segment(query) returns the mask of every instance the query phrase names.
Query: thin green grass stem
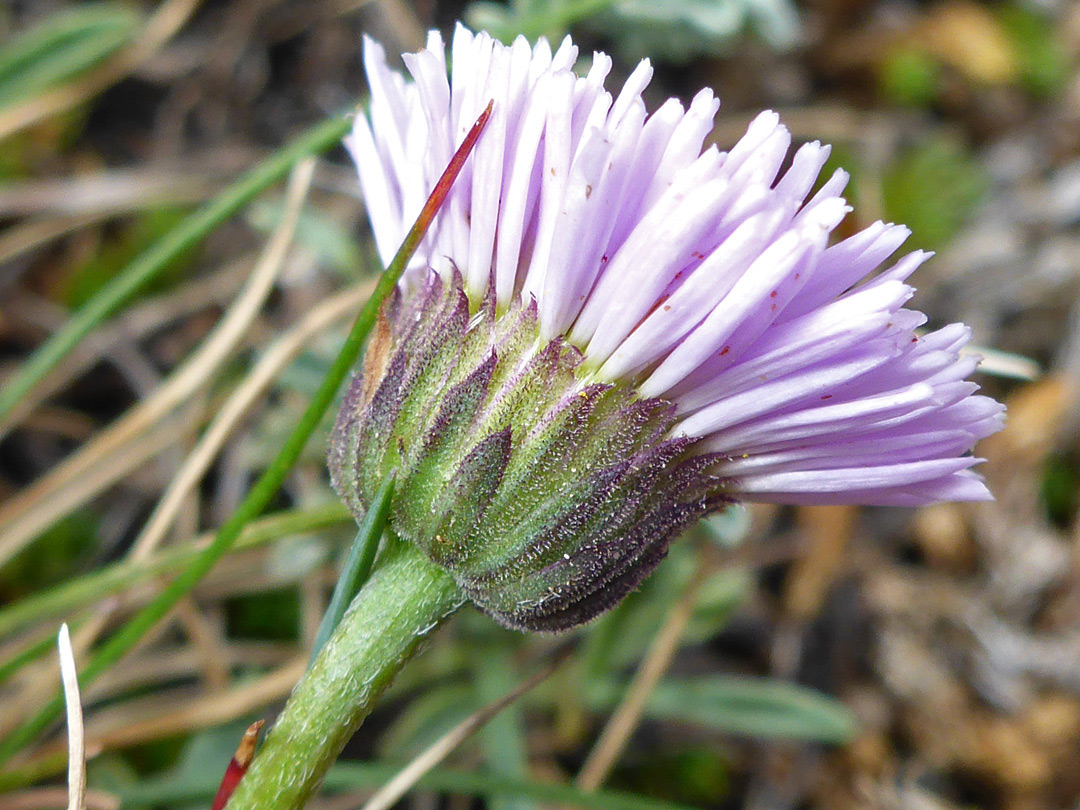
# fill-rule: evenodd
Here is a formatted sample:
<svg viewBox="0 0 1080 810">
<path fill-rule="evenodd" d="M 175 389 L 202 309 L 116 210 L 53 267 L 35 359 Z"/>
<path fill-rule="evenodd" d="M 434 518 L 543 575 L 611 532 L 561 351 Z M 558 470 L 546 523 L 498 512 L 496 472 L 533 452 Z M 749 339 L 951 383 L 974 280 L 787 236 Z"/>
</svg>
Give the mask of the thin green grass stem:
<svg viewBox="0 0 1080 810">
<path fill-rule="evenodd" d="M 490 103 L 455 154 L 397 253 L 357 317 L 341 349 L 305 411 L 277 455 L 236 510 L 222 526 L 212 542 L 164 589 L 160 595 L 103 644 L 91 659 L 80 670 L 80 682 L 87 685 L 108 669 L 140 641 L 144 634 L 168 614 L 179 601 L 195 587 L 214 565 L 232 546 L 247 524 L 259 516 L 273 498 L 332 403 L 341 384 L 358 359 L 383 302 L 396 285 L 409 260 L 425 234 L 490 116 Z M 63 696 L 58 694 L 39 712 L 0 743 L 0 764 L 7 762 L 53 723 L 64 708 Z M 324 125 L 315 131 L 340 133 L 338 121 L 336 128 Z"/>
<path fill-rule="evenodd" d="M 314 641 L 309 663 L 309 668 L 314 662 L 322 648 L 340 622 L 348 607 L 370 575 L 382 535 L 389 517 L 393 494 L 396 470 L 387 476 L 366 512 L 355 539 L 350 548 Z"/>
<path fill-rule="evenodd" d="M 25 666 L 31 663 L 47 653 L 55 647 L 56 642 L 51 633 L 29 644 L 0 665 L 0 683 L 5 682 Z"/>
<path fill-rule="evenodd" d="M 0 771 L 0 794 L 33 785 L 43 780 L 56 776 L 65 772 L 67 767 L 67 750 L 57 750 L 37 758 L 18 769 Z"/>
<path fill-rule="evenodd" d="M 25 598 L 0 610 L 0 638 L 51 616 L 58 616 L 118 592 L 127 587 L 139 584 L 154 576 L 173 573 L 188 564 L 211 538 L 207 538 L 166 550 L 144 561 L 124 560 L 79 577 L 68 580 L 52 588 Z M 303 510 L 287 510 L 270 515 L 246 527 L 234 546 L 235 551 L 257 548 L 281 538 L 351 523 L 353 517 L 341 503 L 334 501 Z M 0 664 L 0 681 L 11 674 L 7 670 L 9 662 Z M 52 647 L 55 641 L 50 634 L 46 647 Z"/>
<path fill-rule="evenodd" d="M 96 327 L 122 306 L 180 256 L 203 239 L 218 226 L 239 211 L 257 195 L 287 175 L 295 163 L 308 155 L 320 153 L 339 141 L 351 126 L 346 117 L 335 117 L 316 126 L 256 167 L 206 205 L 186 218 L 165 236 L 133 260 L 123 271 L 104 286 L 63 326 L 35 351 L 0 391 L 0 436 L 10 427 L 9 418 L 22 398 L 38 383 Z"/>
<path fill-rule="evenodd" d="M 694 810 L 687 806 L 660 799 L 607 790 L 586 793 L 571 786 L 529 780 L 505 778 L 491 773 L 472 773 L 451 769 L 433 769 L 419 780 L 416 789 L 445 792 L 465 796 L 518 798 L 558 806 L 576 807 L 585 810 Z M 207 802 L 212 798 L 218 783 L 207 779 L 197 784 L 177 780 L 157 783 L 145 783 L 122 787 L 114 791 L 126 806 Z M 324 784 L 329 791 L 346 791 L 377 788 L 395 776 L 400 766 L 394 764 L 370 762 L 336 764 L 327 774 Z"/>
</svg>

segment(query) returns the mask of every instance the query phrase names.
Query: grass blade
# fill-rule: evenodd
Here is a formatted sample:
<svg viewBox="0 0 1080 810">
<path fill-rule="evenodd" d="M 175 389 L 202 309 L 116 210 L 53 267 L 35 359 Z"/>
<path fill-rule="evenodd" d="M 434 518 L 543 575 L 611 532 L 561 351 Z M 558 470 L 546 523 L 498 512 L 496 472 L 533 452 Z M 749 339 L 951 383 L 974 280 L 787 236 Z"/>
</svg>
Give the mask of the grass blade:
<svg viewBox="0 0 1080 810">
<path fill-rule="evenodd" d="M 72 611 L 87 604 L 111 595 L 127 587 L 139 584 L 157 575 L 173 573 L 188 564 L 204 548 L 211 538 L 206 535 L 191 543 L 165 551 L 143 561 L 123 560 L 30 596 L 0 610 L 0 638 L 38 621 Z M 254 548 L 283 537 L 351 523 L 352 517 L 345 507 L 336 501 L 302 510 L 289 510 L 275 513 L 245 528 L 235 545 L 236 550 Z M 5 663 L 0 665 L 0 682 L 11 674 Z"/>
<path fill-rule="evenodd" d="M 507 706 L 487 723 L 478 733 L 478 740 L 488 767 L 494 774 L 510 778 L 527 778 L 529 757 L 523 713 L 518 703 Z M 481 703 L 490 703 L 511 689 L 518 678 L 513 646 L 506 643 L 506 636 L 501 635 L 483 639 L 478 649 L 480 654 L 476 657 L 473 678 L 477 697 Z M 536 810 L 536 804 L 523 799 L 500 797 L 489 802 L 490 810 Z"/>
<path fill-rule="evenodd" d="M 27 33 L 27 40 L 13 43 L 0 58 L 0 107 L 19 102 L 77 75 L 97 63 L 129 41 L 137 26 L 138 17 L 121 9 L 103 8 L 97 15 L 85 20 L 83 26 L 73 25 L 64 19 L 49 21 L 46 30 Z"/>
<path fill-rule="evenodd" d="M 139 256 L 83 306 L 73 318 L 37 349 L 0 391 L 0 437 L 10 429 L 13 413 L 24 395 L 43 378 L 93 330 L 186 251 L 198 243 L 222 223 L 240 210 L 257 195 L 284 177 L 298 161 L 309 155 L 320 153 L 339 141 L 349 129 L 350 121 L 342 117 L 331 119 L 316 126 L 256 167 L 202 208 L 188 217 L 162 239 Z"/>
<path fill-rule="evenodd" d="M 280 451 L 230 518 L 224 523 L 211 543 L 156 598 L 104 644 L 83 670 L 83 681 L 88 684 L 123 656 L 188 593 L 232 546 L 246 525 L 260 514 L 272 499 L 333 401 L 339 387 L 358 358 L 383 301 L 395 287 L 408 261 L 418 246 L 490 117 L 492 106 L 490 102 L 455 154 L 396 255 L 380 279 L 373 293 L 357 317 L 339 353 L 319 388 Z M 64 706 L 62 697 L 58 696 L 0 744 L 0 764 L 10 759 L 54 721 Z M 325 124 L 317 132 L 338 130 Z"/>
<path fill-rule="evenodd" d="M 718 731 L 750 737 L 800 739 L 832 744 L 846 744 L 857 734 L 857 722 L 851 711 L 836 699 L 799 685 L 765 678 L 714 675 L 688 679 L 670 678 L 659 684 L 649 698 L 644 711 L 646 716 L 702 725 Z M 588 691 L 590 703 L 599 711 L 605 711 L 620 698 L 625 688 L 614 680 L 594 682 Z"/>
<path fill-rule="evenodd" d="M 417 782 L 419 788 L 487 799 L 495 797 L 515 797 L 557 806 L 577 807 L 583 810 L 695 810 L 690 807 L 659 799 L 620 792 L 604 790 L 586 793 L 570 786 L 525 780 L 516 780 L 483 773 L 471 773 L 450 769 L 432 769 Z M 209 802 L 217 786 L 212 779 L 207 778 L 200 781 L 172 779 L 114 788 L 110 791 L 121 798 L 124 806 L 139 806 L 186 802 Z M 393 777 L 400 770 L 398 765 L 379 763 L 341 763 L 331 768 L 324 782 L 325 789 L 337 791 L 377 788 Z"/>
<path fill-rule="evenodd" d="M 396 471 L 392 471 L 386 478 L 366 512 L 355 539 L 351 546 L 331 598 L 316 635 L 309 663 L 313 662 L 321 649 L 339 623 L 346 610 L 370 574 L 382 534 L 388 520 L 395 482 Z"/>
</svg>

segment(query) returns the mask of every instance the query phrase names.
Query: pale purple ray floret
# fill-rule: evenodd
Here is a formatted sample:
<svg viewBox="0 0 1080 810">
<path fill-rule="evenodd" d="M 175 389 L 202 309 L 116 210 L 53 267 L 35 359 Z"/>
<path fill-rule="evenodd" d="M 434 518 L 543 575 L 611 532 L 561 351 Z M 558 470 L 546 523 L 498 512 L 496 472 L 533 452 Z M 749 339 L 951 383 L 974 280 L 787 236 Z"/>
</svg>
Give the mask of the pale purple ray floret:
<svg viewBox="0 0 1080 810">
<path fill-rule="evenodd" d="M 668 399 L 678 407 L 675 434 L 698 437 L 700 451 L 719 454 L 715 470 L 738 499 L 803 504 L 921 504 L 944 500 L 990 499 L 970 451 L 975 442 L 1001 428 L 1004 408 L 967 381 L 978 359 L 961 353 L 971 334 L 959 323 L 917 337 L 926 316 L 902 307 L 914 291 L 904 281 L 930 254 L 915 250 L 881 269 L 910 234 L 904 226 L 879 223 L 832 245 L 829 236 L 850 209 L 841 195 L 848 175 L 838 170 L 811 196 L 830 149 L 816 141 L 799 147 L 781 176 L 792 138 L 773 112 L 760 113 L 730 151 L 704 146 L 720 103 L 708 89 L 697 94 L 687 110 L 673 98 L 648 115 L 641 95 L 653 73 L 648 61 L 641 62 L 614 97 L 603 88 L 612 60 L 597 52 L 583 77 L 573 72 L 578 52 L 568 36 L 554 54 L 544 39 L 532 47 L 521 37 L 509 47 L 459 26 L 453 38 L 450 73 L 443 40 L 433 31 L 424 50 L 403 57 L 412 80 L 389 68 L 382 47 L 368 39 L 363 53 L 371 91 L 370 117 L 358 113 L 348 146 L 355 158 L 379 254 L 388 263 L 456 147 L 489 100 L 495 101 L 492 119 L 413 262 L 412 272 L 460 270 L 471 299 L 481 299 L 492 283 L 500 308 L 517 296 L 536 298 L 542 338 L 564 337 L 583 352 L 582 379 L 630 383 L 642 396 Z"/>
</svg>

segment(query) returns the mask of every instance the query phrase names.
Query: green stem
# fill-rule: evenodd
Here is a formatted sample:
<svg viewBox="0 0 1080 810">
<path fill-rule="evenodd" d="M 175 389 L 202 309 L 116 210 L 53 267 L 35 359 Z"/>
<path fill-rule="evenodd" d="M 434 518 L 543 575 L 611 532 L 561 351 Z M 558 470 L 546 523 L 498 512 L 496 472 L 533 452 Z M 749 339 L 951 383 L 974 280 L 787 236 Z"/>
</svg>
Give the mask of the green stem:
<svg viewBox="0 0 1080 810">
<path fill-rule="evenodd" d="M 345 612 L 369 576 L 372 569 L 384 530 L 388 521 L 394 488 L 396 470 L 388 475 L 366 512 L 355 539 L 351 546 L 322 621 L 317 632 L 310 657 L 309 666 L 313 664 L 321 650 L 340 622 Z"/>
<path fill-rule="evenodd" d="M 259 753 L 227 805 L 228 810 L 295 810 L 302 807 L 399 669 L 415 653 L 421 641 L 465 601 L 450 575 L 427 559 L 413 544 L 402 541 L 389 541 L 372 574 L 317 659 L 299 683 Z"/>
</svg>

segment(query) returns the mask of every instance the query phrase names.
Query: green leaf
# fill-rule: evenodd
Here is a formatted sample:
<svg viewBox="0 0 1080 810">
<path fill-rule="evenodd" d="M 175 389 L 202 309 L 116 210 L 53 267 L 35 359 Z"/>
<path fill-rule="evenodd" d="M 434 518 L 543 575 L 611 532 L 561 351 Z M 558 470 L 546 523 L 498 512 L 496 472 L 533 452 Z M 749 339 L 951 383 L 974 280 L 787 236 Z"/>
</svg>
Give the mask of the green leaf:
<svg viewBox="0 0 1080 810">
<path fill-rule="evenodd" d="M 78 511 L 65 517 L 42 534 L 36 545 L 22 550 L 0 572 L 0 601 L 7 603 L 29 596 L 45 588 L 65 582 L 70 577 L 75 575 L 92 559 L 97 542 L 98 519 L 88 511 Z"/>
<path fill-rule="evenodd" d="M 1041 494 L 1049 519 L 1064 530 L 1072 525 L 1080 502 L 1080 471 L 1075 464 L 1075 460 L 1062 455 L 1054 454 L 1045 461 L 1041 485 Z"/>
<path fill-rule="evenodd" d="M 604 790 L 588 793 L 569 786 L 533 781 L 506 779 L 483 773 L 470 773 L 447 769 L 433 769 L 419 781 L 417 788 L 488 799 L 495 796 L 518 797 L 554 805 L 566 805 L 589 810 L 692 810 L 686 806 L 620 792 Z M 221 776 L 203 773 L 186 778 L 144 782 L 128 786 L 111 786 L 109 790 L 118 796 L 125 807 L 212 799 Z M 334 766 L 329 772 L 323 785 L 329 791 L 340 791 L 377 788 L 398 773 L 399 766 L 385 763 L 343 763 Z"/>
<path fill-rule="evenodd" d="M 730 797 L 731 783 L 730 775 L 731 763 L 718 747 L 707 742 L 683 749 L 677 743 L 646 751 L 640 755 L 626 758 L 625 764 L 617 768 L 609 782 L 621 788 L 671 801 L 709 806 L 715 806 Z"/>
<path fill-rule="evenodd" d="M 834 699 L 802 686 L 767 679 L 735 676 L 707 676 L 693 679 L 667 679 L 658 685 L 648 700 L 645 711 L 650 717 L 702 725 L 718 731 L 752 737 L 799 739 L 834 744 L 845 744 L 853 738 L 857 730 L 854 716 L 844 705 Z M 625 693 L 626 684 L 611 679 L 592 683 L 588 689 L 588 701 L 597 711 L 609 711 L 619 703 Z"/>
<path fill-rule="evenodd" d="M 88 260 L 74 268 L 63 280 L 57 297 L 66 308 L 73 310 L 84 305 L 122 271 L 134 258 L 164 237 L 183 220 L 189 211 L 179 207 L 165 206 L 142 212 L 131 220 L 122 224 L 117 235 L 107 240 Z M 181 280 L 193 268 L 195 255 L 193 250 L 178 256 L 168 270 L 146 285 L 132 300 L 137 300 L 144 295 L 164 292 Z"/>
<path fill-rule="evenodd" d="M 370 575 L 391 508 L 396 474 L 396 469 L 388 475 L 369 506 L 348 553 L 315 639 L 309 662 L 309 667 L 339 623 L 346 610 Z"/>
<path fill-rule="evenodd" d="M 714 637 L 724 629 L 751 591 L 751 579 L 744 569 L 725 569 L 713 575 L 704 582 L 699 590 L 691 619 L 684 634 L 684 643 L 702 642 Z"/>
<path fill-rule="evenodd" d="M 112 4 L 92 3 L 81 7 L 53 13 L 43 22 L 0 48 L 0 107 L 19 102 L 72 78 L 85 71 L 131 40 L 140 20 L 133 10 Z"/>
<path fill-rule="evenodd" d="M 423 694 L 410 697 L 408 704 L 398 715 L 380 738 L 377 750 L 380 758 L 391 760 L 407 760 L 419 754 L 480 707 L 473 687 L 469 683 L 444 681 L 436 684 Z"/>
<path fill-rule="evenodd" d="M 591 677 L 601 676 L 638 662 L 673 604 L 685 588 L 698 564 L 698 553 L 690 542 L 673 544 L 665 561 L 643 584 L 636 592 L 632 593 L 618 606 L 586 629 L 585 669 Z M 693 643 L 711 638 L 721 631 L 748 592 L 749 581 L 745 572 L 739 569 L 726 569 L 713 574 L 703 585 L 699 593 L 692 618 L 684 637 L 684 643 Z"/>
<path fill-rule="evenodd" d="M 905 223 L 912 230 L 914 246 L 939 250 L 946 245 L 966 222 L 983 196 L 988 184 L 984 171 L 959 142 L 942 136 L 930 139 L 901 155 L 888 169 L 883 179 L 883 199 L 886 218 L 891 221 Z"/>
<path fill-rule="evenodd" d="M 541 36 L 547 36 L 550 40 L 557 41 L 565 35 L 571 26 L 600 12 L 612 4 L 615 0 L 548 0 L 547 2 L 515 3 L 510 9 L 492 2 L 473 2 L 466 10 L 464 16 L 469 25 L 476 30 L 485 30 L 504 43 L 509 43 L 519 34 L 532 41 Z"/>
<path fill-rule="evenodd" d="M 296 587 L 274 589 L 233 597 L 225 602 L 228 634 L 232 638 L 255 639 L 272 641 L 293 642 L 299 638 L 300 624 L 300 598 Z"/>
<path fill-rule="evenodd" d="M 299 215 L 296 228 L 296 241 L 310 251 L 321 265 L 331 267 L 349 280 L 353 280 L 365 274 L 365 262 L 363 252 L 353 233 L 339 224 L 322 211 L 305 208 Z M 284 210 L 283 200 L 265 201 L 260 200 L 252 205 L 247 216 L 249 224 L 263 232 L 271 233 L 281 220 Z"/>
<path fill-rule="evenodd" d="M 895 103 L 919 107 L 929 106 L 937 99 L 941 74 L 941 66 L 935 58 L 918 47 L 907 46 L 898 48 L 886 54 L 878 68 L 881 91 L 886 98 Z"/>
<path fill-rule="evenodd" d="M 41 638 L 24 646 L 0 664 L 0 683 L 3 683 L 21 668 L 56 648 L 56 640 L 50 631 L 48 634 Z"/>
<path fill-rule="evenodd" d="M 1011 43 L 1018 59 L 1021 80 L 1028 90 L 1038 96 L 1051 96 L 1062 89 L 1070 74 L 1070 61 L 1051 15 L 1043 12 L 1035 6 L 1016 2 L 999 4 L 995 9 L 996 15 Z"/>
<path fill-rule="evenodd" d="M 629 61 L 647 57 L 682 64 L 700 56 L 713 56 L 727 52 L 746 28 L 751 28 L 770 46 L 779 49 L 791 47 L 798 40 L 799 22 L 794 5 L 786 0 L 671 0 L 661 3 L 650 0 L 616 0 L 607 11 L 591 20 L 591 27 L 609 37 L 622 56 Z"/>
<path fill-rule="evenodd" d="M 732 504 L 721 511 L 705 518 L 699 522 L 696 528 L 699 533 L 727 551 L 737 548 L 748 537 L 752 524 L 749 510 L 743 504 Z"/>
<path fill-rule="evenodd" d="M 478 739 L 486 763 L 491 772 L 501 777 L 523 779 L 528 777 L 528 749 L 523 711 L 520 704 L 515 702 L 505 707 L 478 731 Z M 515 656 L 515 639 L 508 633 L 491 634 L 485 641 L 478 644 L 474 661 L 474 686 L 479 705 L 491 705 L 512 690 L 521 680 Z M 491 802 L 491 810 L 535 810 L 535 804 L 520 797 L 498 797 Z"/>
<path fill-rule="evenodd" d="M 88 783 L 91 787 L 107 791 L 118 790 L 122 792 L 127 788 L 138 790 L 147 785 L 170 785 L 202 784 L 215 777 L 220 780 L 252 718 L 248 717 L 188 735 L 174 762 L 165 773 L 140 779 L 137 772 L 127 763 L 131 748 L 123 755 L 117 752 L 108 752 L 102 757 L 95 757 L 88 765 Z M 190 805 L 202 810 L 209 806 L 207 802 Z M 125 800 L 124 807 L 131 808 L 134 803 Z"/>
</svg>

